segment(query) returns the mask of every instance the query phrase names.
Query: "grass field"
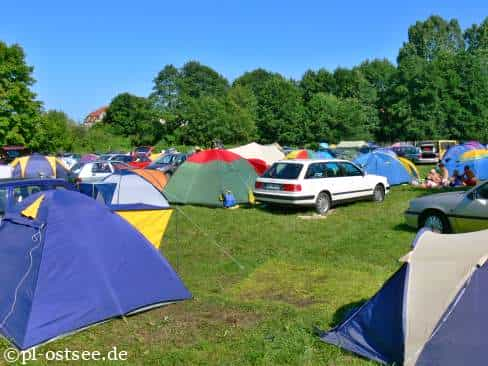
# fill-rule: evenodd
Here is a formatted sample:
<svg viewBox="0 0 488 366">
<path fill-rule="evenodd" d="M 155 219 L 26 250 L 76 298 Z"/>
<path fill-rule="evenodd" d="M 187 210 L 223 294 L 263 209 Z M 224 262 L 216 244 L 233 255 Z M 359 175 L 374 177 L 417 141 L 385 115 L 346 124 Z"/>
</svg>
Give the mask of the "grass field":
<svg viewBox="0 0 488 366">
<path fill-rule="evenodd" d="M 416 233 L 404 226 L 403 213 L 410 199 L 426 193 L 410 186 L 394 187 L 384 203 L 362 202 L 337 207 L 323 220 L 302 220 L 298 215 L 311 215 L 312 211 L 269 211 L 261 207 L 234 210 L 212 209 L 185 206 L 173 216 L 162 250 L 192 292 L 195 299 L 151 311 L 122 320 L 115 320 L 41 347 L 38 352 L 63 349 L 108 351 L 114 346 L 128 352 L 128 361 L 123 364 L 138 365 L 365 365 L 372 363 L 319 341 L 312 328 L 328 329 L 339 322 L 347 310 L 370 298 L 400 266 L 398 259 L 407 252 Z M 214 239 L 234 257 L 242 267 L 235 263 L 217 247 Z M 0 343 L 0 353 L 9 345 L 3 339 Z M 202 234 L 184 215 L 204 230 L 206 234 Z M 41 360 L 29 364 L 49 364 Z M 98 365 L 111 363 L 99 361 Z"/>
</svg>

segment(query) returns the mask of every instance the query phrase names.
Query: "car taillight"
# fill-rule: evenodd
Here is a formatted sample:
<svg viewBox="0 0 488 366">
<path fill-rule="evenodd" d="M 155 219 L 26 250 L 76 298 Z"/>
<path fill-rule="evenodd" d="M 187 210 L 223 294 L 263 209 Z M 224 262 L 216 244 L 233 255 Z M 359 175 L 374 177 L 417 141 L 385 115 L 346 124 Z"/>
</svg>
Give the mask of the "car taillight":
<svg viewBox="0 0 488 366">
<path fill-rule="evenodd" d="M 255 182 L 255 189 L 262 189 L 264 187 L 264 183 L 262 182 Z"/>
<path fill-rule="evenodd" d="M 291 192 L 299 192 L 303 189 L 302 188 L 300 184 L 285 184 L 282 186 L 282 190 L 284 191 Z"/>
</svg>

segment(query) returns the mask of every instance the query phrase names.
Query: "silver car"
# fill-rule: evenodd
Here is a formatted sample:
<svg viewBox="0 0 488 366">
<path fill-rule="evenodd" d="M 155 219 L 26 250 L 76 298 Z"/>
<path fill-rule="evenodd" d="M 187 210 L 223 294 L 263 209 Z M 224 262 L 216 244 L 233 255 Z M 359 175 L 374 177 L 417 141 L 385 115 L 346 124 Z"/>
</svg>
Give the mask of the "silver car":
<svg viewBox="0 0 488 366">
<path fill-rule="evenodd" d="M 405 213 L 405 218 L 408 225 L 414 228 L 428 227 L 434 231 L 442 233 L 478 231 L 488 228 L 488 182 L 484 182 L 468 191 L 460 191 L 435 194 L 414 199 L 410 203 L 408 210 Z"/>
</svg>

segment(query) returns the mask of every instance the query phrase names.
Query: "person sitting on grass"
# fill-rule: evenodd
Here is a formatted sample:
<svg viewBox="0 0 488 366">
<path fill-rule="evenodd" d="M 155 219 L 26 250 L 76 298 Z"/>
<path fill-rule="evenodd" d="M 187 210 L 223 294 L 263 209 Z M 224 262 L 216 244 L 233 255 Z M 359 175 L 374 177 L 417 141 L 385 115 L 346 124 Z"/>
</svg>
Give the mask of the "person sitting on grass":
<svg viewBox="0 0 488 366">
<path fill-rule="evenodd" d="M 449 173 L 447 169 L 444 164 L 445 163 L 440 162 L 438 165 L 441 181 L 442 186 L 446 187 L 449 186 L 450 181 L 449 180 Z"/>
<path fill-rule="evenodd" d="M 432 169 L 429 173 L 427 177 L 425 182 L 422 184 L 422 188 L 435 188 L 440 186 L 442 182 L 442 180 L 441 176 L 437 173 L 435 169 Z"/>
<path fill-rule="evenodd" d="M 454 169 L 453 175 L 450 179 L 449 186 L 452 187 L 459 187 L 464 185 L 463 177 L 464 176 L 458 173 L 460 172 L 456 169 L 455 171 Z"/>
<path fill-rule="evenodd" d="M 463 179 L 464 185 L 469 186 L 475 186 L 477 183 L 477 179 L 474 172 L 470 169 L 470 167 L 466 165 L 465 167 L 464 165 L 464 172 Z"/>
</svg>

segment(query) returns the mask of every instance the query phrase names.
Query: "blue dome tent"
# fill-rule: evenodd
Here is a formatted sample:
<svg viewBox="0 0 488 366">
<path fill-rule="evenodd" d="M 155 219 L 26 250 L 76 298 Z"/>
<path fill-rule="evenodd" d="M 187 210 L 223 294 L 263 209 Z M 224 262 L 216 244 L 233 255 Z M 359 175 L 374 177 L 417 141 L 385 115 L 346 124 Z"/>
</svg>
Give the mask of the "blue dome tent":
<svg viewBox="0 0 488 366">
<path fill-rule="evenodd" d="M 465 166 L 469 166 L 479 180 L 484 180 L 488 179 L 488 150 L 484 149 L 477 149 L 475 143 L 465 143 L 467 144 L 458 145 L 451 147 L 445 154 L 442 160 L 448 170 L 450 175 L 452 175 L 456 169 L 461 175 Z"/>
<path fill-rule="evenodd" d="M 386 177 L 390 185 L 396 185 L 408 183 L 411 183 L 412 177 L 404 166 L 393 154 L 375 151 L 365 154 L 360 154 L 353 162 L 362 167 L 367 173 Z"/>
<path fill-rule="evenodd" d="M 0 272 L 2 280 L 0 284 L 0 333 L 21 350 L 27 349 L 53 339 L 85 328 L 115 317 L 126 315 L 169 303 L 189 299 L 191 295 L 166 259 L 143 236 L 121 217 L 111 212 L 108 207 L 78 192 L 57 190 L 44 192 L 30 196 L 6 215 L 0 225 Z"/>
<path fill-rule="evenodd" d="M 445 165 L 448 170 L 451 176 L 456 168 L 457 169 L 461 155 L 468 151 L 477 149 L 473 145 L 469 144 L 459 144 L 461 145 L 456 145 L 449 148 L 443 156 L 442 161 Z M 458 172 L 461 173 L 463 172 Z"/>
</svg>

